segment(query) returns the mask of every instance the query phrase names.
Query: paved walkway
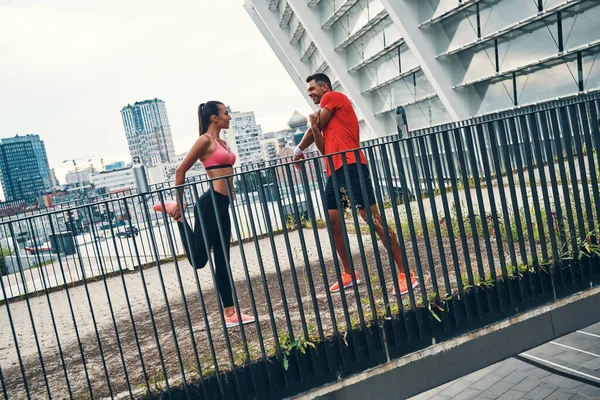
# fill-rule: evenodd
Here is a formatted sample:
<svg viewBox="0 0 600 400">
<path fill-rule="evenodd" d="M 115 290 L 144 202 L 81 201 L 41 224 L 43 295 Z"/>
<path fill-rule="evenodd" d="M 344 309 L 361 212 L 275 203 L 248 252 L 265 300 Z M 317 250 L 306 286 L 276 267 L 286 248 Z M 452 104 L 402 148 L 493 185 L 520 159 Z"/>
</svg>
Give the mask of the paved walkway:
<svg viewBox="0 0 600 400">
<path fill-rule="evenodd" d="M 523 399 L 540 400 L 544 399 L 569 400 L 600 399 L 600 388 L 558 375 L 513 358 L 487 367 L 476 372 L 411 398 L 411 400 L 456 400 L 483 399 L 514 400 Z M 600 383 L 600 323 L 543 345 L 524 353 L 540 359 L 597 378 Z"/>
</svg>

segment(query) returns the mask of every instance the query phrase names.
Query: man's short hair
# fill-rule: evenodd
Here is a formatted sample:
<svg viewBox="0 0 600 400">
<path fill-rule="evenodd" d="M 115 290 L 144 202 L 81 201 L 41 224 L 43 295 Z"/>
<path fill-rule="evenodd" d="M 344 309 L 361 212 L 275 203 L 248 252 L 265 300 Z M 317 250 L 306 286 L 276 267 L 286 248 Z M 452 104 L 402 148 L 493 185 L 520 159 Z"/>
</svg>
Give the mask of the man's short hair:
<svg viewBox="0 0 600 400">
<path fill-rule="evenodd" d="M 311 75 L 306 78 L 306 83 L 308 83 L 314 80 L 315 82 L 321 86 L 324 84 L 328 85 L 329 89 L 332 89 L 332 86 L 330 78 L 325 74 L 321 73 L 318 73 Z"/>
</svg>

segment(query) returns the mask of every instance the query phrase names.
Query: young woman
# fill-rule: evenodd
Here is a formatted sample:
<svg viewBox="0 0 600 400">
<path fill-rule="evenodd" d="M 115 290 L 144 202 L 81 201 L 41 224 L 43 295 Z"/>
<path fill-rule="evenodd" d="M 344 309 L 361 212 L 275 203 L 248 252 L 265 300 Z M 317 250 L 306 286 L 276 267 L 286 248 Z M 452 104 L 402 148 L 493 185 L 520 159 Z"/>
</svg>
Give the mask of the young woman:
<svg viewBox="0 0 600 400">
<path fill-rule="evenodd" d="M 175 185 L 185 184 L 185 173 L 200 159 L 206 170 L 208 177 L 212 179 L 212 188 L 200 196 L 194 210 L 195 218 L 195 226 L 193 231 L 186 222 L 182 222 L 181 208 L 178 202 L 171 203 L 167 209 L 170 216 L 177 220 L 188 258 L 195 268 L 203 268 L 206 264 L 212 247 L 214 255 L 214 263 L 217 288 L 224 308 L 226 327 L 231 328 L 240 324 L 234 304 L 229 270 L 231 225 L 229 216 L 230 190 L 233 198 L 233 165 L 237 157 L 220 137 L 221 130 L 229 128 L 231 117 L 228 110 L 222 102 L 210 101 L 200 105 L 198 112 L 200 131 L 200 136 L 176 170 Z M 254 318 L 240 313 L 242 324 L 254 322 Z M 206 239 L 210 247 L 207 251 L 200 223 L 200 213 L 205 229 Z M 180 198 L 183 199 L 183 188 L 180 188 Z M 188 249 L 188 240 L 191 245 Z M 229 189 L 227 184 L 229 178 Z"/>
</svg>

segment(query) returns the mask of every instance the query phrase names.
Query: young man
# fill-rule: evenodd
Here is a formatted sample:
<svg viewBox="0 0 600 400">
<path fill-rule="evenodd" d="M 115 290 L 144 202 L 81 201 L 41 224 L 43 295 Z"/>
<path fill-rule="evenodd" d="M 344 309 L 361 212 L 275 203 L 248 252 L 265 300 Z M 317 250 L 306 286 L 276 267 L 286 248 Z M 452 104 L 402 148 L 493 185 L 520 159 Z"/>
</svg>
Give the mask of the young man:
<svg viewBox="0 0 600 400">
<path fill-rule="evenodd" d="M 360 147 L 359 121 L 348 98 L 343 94 L 332 90 L 330 78 L 324 74 L 316 74 L 307 77 L 308 96 L 322 108 L 310 116 L 310 127 L 295 150 L 294 161 L 305 158 L 303 152 L 313 141 L 323 155 L 347 151 L 343 154 L 335 154 L 331 156 L 334 167 L 331 171 L 329 157 L 326 160 L 327 183 L 325 191 L 327 207 L 336 249 L 343 266 L 342 281 L 344 288 L 360 283 L 356 270 L 354 280 L 350 272 L 348 255 L 344 241 L 341 225 L 341 218 L 336 201 L 336 195 L 342 198 L 342 207 L 350 207 L 348 186 L 351 187 L 354 202 L 361 217 L 367 222 L 366 205 L 370 206 L 375 229 L 383 243 L 387 243 L 376 203 L 370 176 L 367 167 L 367 163 L 363 153 L 359 151 L 359 161 L 355 158 L 354 150 Z M 401 250 L 393 232 L 390 236 L 393 257 L 398 269 L 399 286 L 402 295 L 408 292 L 408 285 L 403 264 Z M 367 200 L 363 198 L 357 162 L 363 163 L 362 172 L 366 185 Z M 410 283 L 414 289 L 419 283 L 411 272 Z M 330 288 L 331 293 L 339 291 L 339 285 L 336 281 Z M 332 174 L 335 174 L 339 190 L 334 189 Z M 346 182 L 345 168 L 351 181 Z M 342 164 L 345 155 L 347 167 Z"/>
</svg>

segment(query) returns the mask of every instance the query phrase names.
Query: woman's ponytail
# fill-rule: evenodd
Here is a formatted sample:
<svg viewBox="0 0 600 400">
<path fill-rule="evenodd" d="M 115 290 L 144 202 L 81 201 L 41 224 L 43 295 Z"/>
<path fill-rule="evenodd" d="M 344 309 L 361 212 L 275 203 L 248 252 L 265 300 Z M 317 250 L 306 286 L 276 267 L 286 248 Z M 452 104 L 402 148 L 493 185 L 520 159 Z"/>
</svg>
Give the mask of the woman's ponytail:
<svg viewBox="0 0 600 400">
<path fill-rule="evenodd" d="M 216 101 L 210 101 L 206 103 L 201 103 L 198 109 L 199 131 L 200 135 L 206 133 L 211 123 L 210 119 L 213 115 L 218 116 L 219 114 L 219 105 L 222 105 L 223 103 Z"/>
</svg>

